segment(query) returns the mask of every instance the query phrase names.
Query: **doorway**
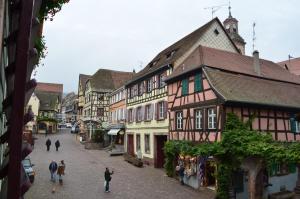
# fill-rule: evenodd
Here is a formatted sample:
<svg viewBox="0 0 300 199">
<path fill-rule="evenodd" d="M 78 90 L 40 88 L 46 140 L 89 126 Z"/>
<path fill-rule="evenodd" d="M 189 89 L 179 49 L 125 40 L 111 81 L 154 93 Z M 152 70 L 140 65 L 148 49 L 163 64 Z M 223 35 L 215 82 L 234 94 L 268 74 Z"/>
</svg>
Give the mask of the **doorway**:
<svg viewBox="0 0 300 199">
<path fill-rule="evenodd" d="M 165 161 L 164 150 L 164 145 L 167 140 L 167 136 L 165 135 L 156 135 L 155 137 L 156 145 L 155 156 L 154 163 L 154 167 L 157 168 L 163 168 L 164 166 Z"/>
<path fill-rule="evenodd" d="M 133 135 L 128 134 L 127 137 L 127 153 L 133 156 L 134 154 L 134 150 L 133 139 Z"/>
</svg>

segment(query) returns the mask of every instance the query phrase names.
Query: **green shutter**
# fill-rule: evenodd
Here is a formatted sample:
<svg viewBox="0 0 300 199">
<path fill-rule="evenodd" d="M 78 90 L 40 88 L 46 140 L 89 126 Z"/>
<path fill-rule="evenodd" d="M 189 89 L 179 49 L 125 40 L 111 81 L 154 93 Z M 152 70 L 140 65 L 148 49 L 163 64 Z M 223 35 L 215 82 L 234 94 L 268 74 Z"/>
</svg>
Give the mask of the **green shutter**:
<svg viewBox="0 0 300 199">
<path fill-rule="evenodd" d="M 197 73 L 195 76 L 194 83 L 194 91 L 197 92 L 201 92 L 202 90 L 202 74 L 201 73 Z"/>
<path fill-rule="evenodd" d="M 296 133 L 296 122 L 295 117 L 293 114 L 290 119 L 291 132 Z"/>
<path fill-rule="evenodd" d="M 269 168 L 268 170 L 269 172 L 269 176 L 275 176 L 277 172 L 278 168 L 278 164 L 274 163 L 272 163 Z"/>
<path fill-rule="evenodd" d="M 187 95 L 188 93 L 188 85 L 189 81 L 188 83 L 188 78 L 184 79 L 182 81 L 182 95 Z"/>
</svg>

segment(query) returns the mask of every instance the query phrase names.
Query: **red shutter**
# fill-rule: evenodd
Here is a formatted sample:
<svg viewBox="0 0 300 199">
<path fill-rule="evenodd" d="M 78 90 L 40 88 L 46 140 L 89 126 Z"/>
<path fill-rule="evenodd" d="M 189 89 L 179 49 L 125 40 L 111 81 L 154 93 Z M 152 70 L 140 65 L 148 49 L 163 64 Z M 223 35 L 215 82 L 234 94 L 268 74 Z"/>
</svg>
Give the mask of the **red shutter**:
<svg viewBox="0 0 300 199">
<path fill-rule="evenodd" d="M 158 116 L 159 114 L 158 113 L 159 103 L 155 103 L 155 120 L 158 120 Z"/>
<path fill-rule="evenodd" d="M 164 101 L 164 118 L 166 119 L 167 118 L 168 106 L 168 101 Z"/>
</svg>

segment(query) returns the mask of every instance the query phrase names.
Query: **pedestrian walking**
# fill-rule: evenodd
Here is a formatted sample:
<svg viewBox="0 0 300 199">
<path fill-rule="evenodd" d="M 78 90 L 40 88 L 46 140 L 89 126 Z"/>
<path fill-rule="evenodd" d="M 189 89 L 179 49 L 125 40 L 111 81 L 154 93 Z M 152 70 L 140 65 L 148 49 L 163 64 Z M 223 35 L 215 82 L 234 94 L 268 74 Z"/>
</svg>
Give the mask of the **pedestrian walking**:
<svg viewBox="0 0 300 199">
<path fill-rule="evenodd" d="M 114 173 L 112 169 L 112 171 L 111 173 L 107 167 L 104 174 L 105 180 L 105 192 L 110 192 L 109 188 L 109 184 L 112 178 L 111 175 Z"/>
<path fill-rule="evenodd" d="M 57 164 L 53 159 L 49 166 L 49 170 L 51 175 L 51 180 L 54 182 L 56 182 L 56 172 L 58 168 L 58 165 Z"/>
<path fill-rule="evenodd" d="M 48 138 L 46 142 L 47 150 L 48 152 L 50 150 L 51 140 Z"/>
<path fill-rule="evenodd" d="M 60 148 L 60 143 L 58 139 L 55 143 L 56 151 L 58 151 L 59 146 Z"/>
<path fill-rule="evenodd" d="M 179 174 L 181 185 L 184 185 L 184 173 L 185 169 L 183 165 L 180 165 L 179 172 L 178 170 Z"/>
<path fill-rule="evenodd" d="M 62 175 L 66 174 L 64 173 L 66 165 L 65 167 L 65 165 L 64 160 L 61 160 L 60 164 L 59 162 L 57 173 L 59 178 L 59 182 L 62 186 L 63 182 Z"/>
</svg>

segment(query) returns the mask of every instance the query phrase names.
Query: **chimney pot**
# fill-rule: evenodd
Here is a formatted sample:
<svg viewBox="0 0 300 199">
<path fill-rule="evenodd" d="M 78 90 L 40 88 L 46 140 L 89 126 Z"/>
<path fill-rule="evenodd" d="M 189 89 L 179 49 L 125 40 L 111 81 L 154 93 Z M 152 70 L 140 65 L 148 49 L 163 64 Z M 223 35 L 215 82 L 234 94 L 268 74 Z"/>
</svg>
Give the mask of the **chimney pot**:
<svg viewBox="0 0 300 199">
<path fill-rule="evenodd" d="M 261 70 L 259 58 L 259 53 L 256 49 L 253 53 L 253 62 L 254 70 L 260 77 L 261 75 Z"/>
</svg>

